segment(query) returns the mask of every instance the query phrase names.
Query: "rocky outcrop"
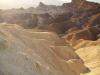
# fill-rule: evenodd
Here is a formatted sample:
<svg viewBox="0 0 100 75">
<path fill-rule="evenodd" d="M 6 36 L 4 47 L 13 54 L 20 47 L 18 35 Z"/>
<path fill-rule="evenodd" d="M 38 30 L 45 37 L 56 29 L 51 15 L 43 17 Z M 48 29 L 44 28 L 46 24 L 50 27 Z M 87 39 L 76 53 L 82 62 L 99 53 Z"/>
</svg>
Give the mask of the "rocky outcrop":
<svg viewBox="0 0 100 75">
<path fill-rule="evenodd" d="M 68 12 L 70 10 L 66 10 L 66 7 L 62 6 L 51 5 L 47 5 L 41 2 L 40 2 L 38 6 L 36 7 L 36 11 L 39 11 L 36 13 L 40 13 L 38 12 L 43 13 L 48 13 L 52 15 L 56 15 Z"/>
<path fill-rule="evenodd" d="M 68 34 L 63 37 L 63 39 L 64 37 L 67 42 L 69 41 L 69 44 L 70 42 L 73 46 L 74 45 L 78 42 L 77 41 L 81 39 L 86 40 L 96 40 L 97 39 L 97 35 L 100 33 L 100 29 L 96 27 L 89 27 L 91 28 L 87 28 L 83 29 L 70 32 Z"/>
<path fill-rule="evenodd" d="M 92 18 L 87 21 L 89 22 L 86 22 L 84 26 L 89 27 L 96 26 L 100 27 L 100 20 L 99 22 L 100 17 L 100 13 L 97 14 L 90 17 Z"/>
<path fill-rule="evenodd" d="M 84 1 L 87 1 L 85 0 L 72 0 L 72 3 L 76 3 L 79 4 Z"/>
<path fill-rule="evenodd" d="M 74 28 L 75 27 L 79 29 L 81 28 L 90 27 L 96 26 L 100 27 L 99 19 L 100 15 L 100 9 L 99 11 L 100 5 L 100 4 L 86 1 L 84 0 L 80 0 L 78 1 L 74 0 L 70 3 L 67 3 L 62 6 L 66 7 L 66 10 L 69 10 L 69 12 L 65 14 L 63 13 L 64 14 L 59 16 L 61 17 L 57 16 L 56 17 L 55 19 L 54 17 L 54 21 L 50 24 L 48 28 L 52 31 L 53 31 L 59 34 L 65 34 L 67 30 L 68 31 L 70 28 Z"/>
</svg>

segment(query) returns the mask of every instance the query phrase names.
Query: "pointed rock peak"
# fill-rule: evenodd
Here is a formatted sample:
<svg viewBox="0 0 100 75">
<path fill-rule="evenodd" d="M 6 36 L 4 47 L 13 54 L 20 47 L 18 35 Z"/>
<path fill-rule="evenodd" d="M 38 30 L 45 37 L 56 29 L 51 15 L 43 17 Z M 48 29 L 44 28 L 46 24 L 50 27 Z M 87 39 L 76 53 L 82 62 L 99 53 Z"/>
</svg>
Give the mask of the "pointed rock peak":
<svg viewBox="0 0 100 75">
<path fill-rule="evenodd" d="M 39 7 L 46 6 L 43 2 L 40 2 L 39 5 Z"/>
<path fill-rule="evenodd" d="M 87 0 L 72 0 L 72 3 L 78 4 L 82 2 L 85 2 Z"/>
</svg>

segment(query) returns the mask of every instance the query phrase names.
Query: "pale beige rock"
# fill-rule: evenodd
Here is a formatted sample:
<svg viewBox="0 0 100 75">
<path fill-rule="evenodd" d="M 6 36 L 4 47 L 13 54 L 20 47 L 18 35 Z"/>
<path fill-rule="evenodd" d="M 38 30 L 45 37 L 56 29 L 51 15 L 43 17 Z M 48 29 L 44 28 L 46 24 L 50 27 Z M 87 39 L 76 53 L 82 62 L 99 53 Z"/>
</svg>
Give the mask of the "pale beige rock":
<svg viewBox="0 0 100 75">
<path fill-rule="evenodd" d="M 86 66 L 90 69 L 90 73 L 86 74 L 89 75 L 100 75 L 100 46 L 93 46 L 89 47 L 86 47 L 78 49 L 76 52 L 80 57 L 82 60 L 83 58 L 83 62 L 84 61 Z"/>
<path fill-rule="evenodd" d="M 58 51 L 55 52 L 51 47 L 54 46 L 56 46 L 51 42 L 57 40 L 58 37 L 53 33 L 51 34 L 57 37 L 51 38 L 50 37 L 52 36 L 48 35 L 45 35 L 44 33 L 40 36 L 41 35 L 35 34 L 37 35 L 37 39 L 36 36 L 28 35 L 31 34 L 23 29 L 20 29 L 20 26 L 19 28 L 13 27 L 9 25 L 2 25 L 4 26 L 0 26 L 0 32 L 3 34 L 0 34 L 1 37 L 0 38 L 2 41 L 0 41 L 0 44 L 4 46 L 4 48 L 0 48 L 0 75 L 79 75 L 80 71 L 73 69 L 69 65 L 69 63 L 62 58 L 61 57 L 63 53 L 64 55 L 62 47 L 61 49 L 62 51 L 58 50 Z M 75 54 L 72 48 L 68 47 L 65 47 L 64 50 L 66 49 L 66 50 L 65 52 L 69 52 L 70 54 L 71 55 L 67 55 L 70 61 L 70 57 L 72 60 L 72 56 L 75 59 L 77 59 L 77 54 Z M 46 38 L 48 39 L 49 36 L 49 39 L 50 40 L 43 39 L 46 37 Z M 43 38 L 43 34 L 46 36 L 44 37 Z M 58 53 L 62 52 L 61 53 L 60 55 Z M 69 49 L 67 51 L 67 48 Z M 76 65 L 78 66 L 77 63 Z M 49 32 L 47 33 L 49 34 Z M 4 35 L 6 36 L 3 36 Z M 6 41 L 3 41 L 4 40 Z M 85 66 L 84 67 L 85 69 Z"/>
</svg>

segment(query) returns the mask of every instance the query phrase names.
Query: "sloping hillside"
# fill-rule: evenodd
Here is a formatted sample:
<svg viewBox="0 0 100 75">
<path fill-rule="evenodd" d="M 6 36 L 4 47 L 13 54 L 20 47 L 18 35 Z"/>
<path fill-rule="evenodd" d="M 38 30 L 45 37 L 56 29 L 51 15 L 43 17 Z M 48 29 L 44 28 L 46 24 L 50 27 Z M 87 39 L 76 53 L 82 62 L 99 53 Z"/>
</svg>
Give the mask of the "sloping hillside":
<svg viewBox="0 0 100 75">
<path fill-rule="evenodd" d="M 61 43 L 61 46 L 55 46 L 57 45 L 53 43 L 61 39 L 56 35 L 56 34 L 48 32 L 31 32 L 20 27 L 16 25 L 0 25 L 0 75 L 80 75 L 80 73 L 84 73 L 88 72 L 89 68 L 88 70 L 86 66 L 85 67 L 83 61 L 81 60 L 71 47 L 66 44 L 66 46 L 63 46 Z"/>
</svg>

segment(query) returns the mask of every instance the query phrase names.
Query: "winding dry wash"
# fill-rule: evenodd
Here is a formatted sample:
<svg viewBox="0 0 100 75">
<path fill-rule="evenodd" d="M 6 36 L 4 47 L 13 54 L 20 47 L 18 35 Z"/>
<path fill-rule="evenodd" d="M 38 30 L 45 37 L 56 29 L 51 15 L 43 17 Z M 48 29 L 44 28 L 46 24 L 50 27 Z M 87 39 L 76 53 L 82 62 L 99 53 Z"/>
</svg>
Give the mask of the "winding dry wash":
<svg viewBox="0 0 100 75">
<path fill-rule="evenodd" d="M 52 5 L 47 5 L 41 2 L 40 3 L 36 8 L 32 7 L 26 9 L 24 8 L 20 8 L 4 10 L 0 10 L 0 75 L 100 75 L 100 4 L 98 3 L 91 2 L 84 0 L 72 0 L 72 2 L 66 3 L 60 6 Z"/>
</svg>

